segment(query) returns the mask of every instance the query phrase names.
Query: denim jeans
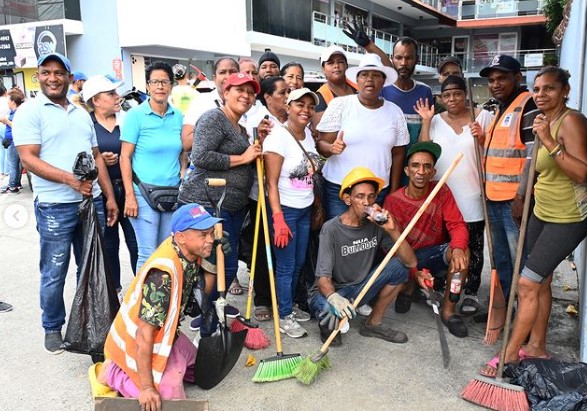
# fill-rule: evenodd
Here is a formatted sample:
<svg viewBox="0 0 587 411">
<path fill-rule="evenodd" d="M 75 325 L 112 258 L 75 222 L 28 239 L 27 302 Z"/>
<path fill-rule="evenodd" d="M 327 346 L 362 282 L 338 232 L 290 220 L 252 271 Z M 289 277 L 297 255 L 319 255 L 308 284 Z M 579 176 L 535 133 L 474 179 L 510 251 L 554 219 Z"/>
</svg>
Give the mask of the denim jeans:
<svg viewBox="0 0 587 411">
<path fill-rule="evenodd" d="M 326 214 L 326 220 L 329 220 L 345 212 L 349 208 L 339 197 L 339 193 L 341 185 L 330 182 L 328 180 L 324 180 L 324 206 Z M 388 184 L 378 195 L 376 201 L 377 204 L 382 205 L 385 197 L 389 193 L 390 187 Z"/>
<path fill-rule="evenodd" d="M 519 229 L 512 215 L 512 211 L 513 201 L 488 201 L 488 215 L 490 222 L 490 227 L 494 248 L 494 259 L 497 272 L 499 276 L 504 295 L 508 298 L 513 272 L 518 240 L 520 234 Z M 525 249 L 524 251 L 520 267 L 523 267 L 525 260 Z"/>
<path fill-rule="evenodd" d="M 386 285 L 390 285 L 394 286 L 402 284 L 406 282 L 408 278 L 408 270 L 397 257 L 393 257 L 390 261 L 384 268 L 376 280 L 362 299 L 359 305 L 370 301 L 378 295 L 382 288 Z M 316 319 L 320 319 L 324 317 L 323 313 L 330 310 L 330 305 L 324 295 L 317 291 L 309 298 L 309 305 Z M 358 284 L 342 286 L 335 291 L 342 296 L 350 300 L 356 298 L 369 280 L 376 268 L 375 266 L 366 278 Z"/>
<path fill-rule="evenodd" d="M 8 186 L 11 188 L 21 187 L 21 181 L 22 169 L 20 163 L 20 159 L 16 148 L 13 142 L 7 149 L 7 156 L 9 177 L 9 181 Z"/>
<path fill-rule="evenodd" d="M 311 206 L 301 209 L 284 206 L 281 206 L 285 221 L 292 233 L 292 237 L 289 241 L 287 246 L 282 248 L 273 246 L 276 264 L 275 277 L 278 304 L 280 319 L 292 313 L 293 300 L 295 296 L 297 286 L 300 272 L 305 260 L 307 247 L 309 242 Z M 273 242 L 273 230 L 271 230 L 272 244 Z"/>
<path fill-rule="evenodd" d="M 231 249 L 231 253 L 225 256 L 225 283 L 227 288 L 228 288 L 236 276 L 238 271 L 238 249 L 240 238 L 241 229 L 248 211 L 248 207 L 246 206 L 237 211 L 221 210 L 221 216 L 219 216 L 225 220 L 222 222 L 224 231 L 228 232 Z M 215 301 L 218 297 L 217 287 L 211 294 L 210 301 Z M 212 208 L 205 208 L 211 215 L 215 215 L 216 211 Z"/>
<path fill-rule="evenodd" d="M 161 212 L 150 207 L 136 186 L 135 187 L 135 194 L 138 207 L 138 216 L 130 219 L 135 235 L 138 246 L 138 257 L 135 272 L 138 272 L 142 266 L 165 239 L 171 235 L 171 224 L 172 212 Z"/>
<path fill-rule="evenodd" d="M 65 323 L 66 312 L 63 297 L 63 291 L 69 264 L 72 245 L 77 267 L 78 280 L 84 241 L 82 230 L 82 223 L 78 217 L 78 208 L 81 202 L 69 203 L 45 203 L 35 201 L 34 207 L 37 224 L 37 230 L 40 235 L 40 271 L 41 275 L 40 288 L 40 303 L 42 311 L 42 325 L 46 333 L 60 332 L 62 327 Z M 105 225 L 104 207 L 102 198 L 99 196 L 93 199 L 101 228 Z"/>
<path fill-rule="evenodd" d="M 119 226 L 123 231 L 126 245 L 128 249 L 130 257 L 131 267 L 133 274 L 136 274 L 136 268 L 138 257 L 138 248 L 135 233 L 129 218 L 124 216 L 124 199 L 125 201 L 124 189 L 121 183 L 112 182 L 113 188 L 116 201 L 120 211 L 118 221 L 111 227 L 106 227 L 104 231 L 104 250 L 111 272 L 112 277 L 116 289 L 121 289 L 120 276 L 120 268 L 119 249 L 120 245 Z"/>
</svg>

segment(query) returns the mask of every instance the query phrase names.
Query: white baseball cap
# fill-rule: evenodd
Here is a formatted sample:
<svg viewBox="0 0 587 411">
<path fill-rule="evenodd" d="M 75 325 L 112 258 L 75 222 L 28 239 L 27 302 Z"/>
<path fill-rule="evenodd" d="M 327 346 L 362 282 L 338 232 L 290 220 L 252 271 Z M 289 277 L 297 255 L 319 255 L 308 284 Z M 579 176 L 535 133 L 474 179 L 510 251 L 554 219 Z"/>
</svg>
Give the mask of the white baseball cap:
<svg viewBox="0 0 587 411">
<path fill-rule="evenodd" d="M 345 51 L 339 46 L 335 45 L 331 45 L 324 50 L 321 55 L 320 60 L 321 65 L 322 65 L 331 58 L 332 55 L 337 54 L 341 54 L 348 62 L 348 59 Z"/>
<path fill-rule="evenodd" d="M 93 97 L 102 92 L 106 92 L 114 90 L 124 84 L 123 80 L 114 82 L 110 80 L 104 75 L 95 75 L 88 78 L 88 80 L 84 84 L 82 92 L 81 91 L 83 100 L 87 102 L 89 100 Z"/>
</svg>

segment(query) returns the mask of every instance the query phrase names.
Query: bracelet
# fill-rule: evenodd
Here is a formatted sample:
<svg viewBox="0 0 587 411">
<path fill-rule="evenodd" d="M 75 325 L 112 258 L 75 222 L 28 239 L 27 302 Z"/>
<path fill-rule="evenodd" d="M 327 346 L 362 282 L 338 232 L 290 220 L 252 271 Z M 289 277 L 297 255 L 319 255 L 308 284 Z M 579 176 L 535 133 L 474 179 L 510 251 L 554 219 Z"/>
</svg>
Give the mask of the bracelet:
<svg viewBox="0 0 587 411">
<path fill-rule="evenodd" d="M 549 152 L 549 156 L 552 157 L 553 157 L 558 154 L 559 154 L 562 149 L 561 145 L 559 143 L 553 150 Z"/>
</svg>

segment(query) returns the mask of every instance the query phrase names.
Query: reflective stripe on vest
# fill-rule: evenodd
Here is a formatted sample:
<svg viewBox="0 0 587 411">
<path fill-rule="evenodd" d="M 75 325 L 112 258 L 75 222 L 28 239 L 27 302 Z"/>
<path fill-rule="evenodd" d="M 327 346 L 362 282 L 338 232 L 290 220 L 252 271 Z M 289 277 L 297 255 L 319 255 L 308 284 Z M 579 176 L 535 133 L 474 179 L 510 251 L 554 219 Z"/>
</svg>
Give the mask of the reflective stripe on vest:
<svg viewBox="0 0 587 411">
<path fill-rule="evenodd" d="M 515 196 L 520 182 L 527 156 L 526 146 L 521 140 L 519 131 L 525 105 L 531 97 L 530 93 L 526 91 L 519 94 L 516 98 L 507 108 L 502 115 L 495 116 L 489 129 L 485 152 L 485 172 L 486 194 L 488 199 L 494 201 L 505 201 L 512 200 Z"/>
<path fill-rule="evenodd" d="M 139 386 L 137 362 L 136 354 L 137 350 L 136 340 L 138 329 L 143 284 L 149 270 L 155 268 L 169 274 L 171 278 L 171 291 L 168 313 L 162 328 L 158 329 L 155 333 L 151 365 L 152 369 L 153 380 L 157 388 L 161 381 L 175 338 L 181 307 L 181 297 L 183 282 L 183 269 L 178 256 L 173 247 L 171 237 L 164 241 L 143 266 L 133 281 L 116 317 L 110 329 L 105 345 L 105 351 L 106 357 L 110 358 Z"/>
</svg>

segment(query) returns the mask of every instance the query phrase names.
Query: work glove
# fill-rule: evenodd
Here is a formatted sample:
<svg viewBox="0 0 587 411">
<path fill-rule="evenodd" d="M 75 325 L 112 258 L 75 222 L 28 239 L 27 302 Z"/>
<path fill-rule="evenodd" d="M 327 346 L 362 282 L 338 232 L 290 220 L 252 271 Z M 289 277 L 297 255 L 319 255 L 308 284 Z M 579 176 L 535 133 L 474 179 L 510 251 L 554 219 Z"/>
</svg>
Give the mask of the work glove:
<svg viewBox="0 0 587 411">
<path fill-rule="evenodd" d="M 344 34 L 356 42 L 360 46 L 364 48 L 372 41 L 365 31 L 362 21 L 355 18 L 352 23 L 346 21 L 343 31 Z"/>
<path fill-rule="evenodd" d="M 227 231 L 223 231 L 222 236 L 221 238 L 217 239 L 214 240 L 213 248 L 216 250 L 217 245 L 220 244 L 222 245 L 222 249 L 223 253 L 225 256 L 230 254 L 232 250 L 231 251 L 231 246 L 229 240 L 229 234 Z"/>
<path fill-rule="evenodd" d="M 329 331 L 332 331 L 338 328 L 340 321 L 339 319 L 332 311 L 328 310 L 324 310 L 319 314 L 319 318 L 324 317 L 319 321 L 320 326 L 325 327 L 327 327 Z"/>
<path fill-rule="evenodd" d="M 280 212 L 273 214 L 274 241 L 275 247 L 283 248 L 287 246 L 292 235 L 291 231 L 285 222 L 283 212 Z"/>
<path fill-rule="evenodd" d="M 355 309 L 352 305 L 349 300 L 343 297 L 339 293 L 333 292 L 327 299 L 327 300 L 331 307 L 332 312 L 340 319 L 346 316 L 350 319 L 354 318 L 356 315 Z"/>
</svg>

